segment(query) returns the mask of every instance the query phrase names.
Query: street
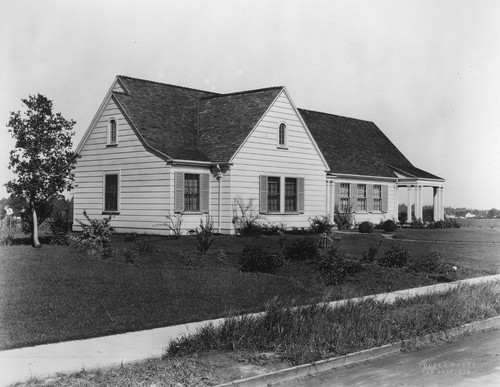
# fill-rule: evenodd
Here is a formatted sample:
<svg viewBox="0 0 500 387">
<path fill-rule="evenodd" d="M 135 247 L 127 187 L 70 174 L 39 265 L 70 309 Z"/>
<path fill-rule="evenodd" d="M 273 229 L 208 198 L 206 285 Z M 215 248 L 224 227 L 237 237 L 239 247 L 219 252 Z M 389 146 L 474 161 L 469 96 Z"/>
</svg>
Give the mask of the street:
<svg viewBox="0 0 500 387">
<path fill-rule="evenodd" d="M 500 327 L 489 331 L 475 333 L 469 336 L 463 336 L 450 343 L 444 343 L 437 346 L 429 347 L 407 353 L 393 355 L 359 365 L 338 369 L 280 384 L 293 387 L 366 386 L 465 386 L 500 386 Z"/>
</svg>

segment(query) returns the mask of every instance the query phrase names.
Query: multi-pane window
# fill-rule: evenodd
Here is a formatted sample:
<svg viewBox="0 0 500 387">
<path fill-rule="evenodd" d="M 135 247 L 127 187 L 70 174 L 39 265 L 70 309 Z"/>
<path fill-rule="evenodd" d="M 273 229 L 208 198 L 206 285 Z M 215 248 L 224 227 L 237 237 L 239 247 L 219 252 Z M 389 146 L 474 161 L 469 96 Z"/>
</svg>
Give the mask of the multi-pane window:
<svg viewBox="0 0 500 387">
<path fill-rule="evenodd" d="M 116 144 L 117 140 L 117 129 L 116 122 L 113 118 L 109 123 L 109 143 L 112 144 Z"/>
<path fill-rule="evenodd" d="M 340 198 L 340 210 L 343 211 L 349 210 L 350 206 L 350 184 L 346 183 L 341 183 L 340 186 L 340 194 L 339 192 Z"/>
<path fill-rule="evenodd" d="M 268 180 L 268 212 L 280 212 L 280 177 L 268 177 L 267 182 Z"/>
<path fill-rule="evenodd" d="M 382 186 L 380 185 L 373 185 L 373 209 L 376 211 L 382 211 Z"/>
<path fill-rule="evenodd" d="M 295 178 L 285 178 L 285 212 L 296 212 L 297 210 L 297 179 Z"/>
<path fill-rule="evenodd" d="M 118 211 L 118 174 L 105 174 L 105 198 L 104 211 L 114 212 Z"/>
<path fill-rule="evenodd" d="M 367 209 L 367 188 L 366 184 L 357 184 L 357 211 L 366 211 Z"/>
<path fill-rule="evenodd" d="M 200 178 L 199 174 L 185 174 L 184 185 L 184 211 L 200 211 Z"/>
<path fill-rule="evenodd" d="M 279 126 L 279 143 L 278 141 L 279 146 L 284 147 L 286 146 L 286 124 L 282 123 Z"/>
</svg>

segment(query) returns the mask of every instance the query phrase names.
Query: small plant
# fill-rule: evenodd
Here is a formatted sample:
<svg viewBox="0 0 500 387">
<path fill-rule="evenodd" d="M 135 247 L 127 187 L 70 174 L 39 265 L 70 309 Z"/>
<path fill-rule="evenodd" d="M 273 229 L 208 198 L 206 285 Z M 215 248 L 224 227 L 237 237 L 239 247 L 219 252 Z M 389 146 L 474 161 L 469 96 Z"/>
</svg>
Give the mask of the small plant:
<svg viewBox="0 0 500 387">
<path fill-rule="evenodd" d="M 150 241 L 148 240 L 137 240 L 136 243 L 137 246 L 139 251 L 141 254 L 154 252 L 153 251 L 153 248 Z"/>
<path fill-rule="evenodd" d="M 321 259 L 317 261 L 316 266 L 325 285 L 327 286 L 340 285 L 347 281 L 348 277 L 362 270 L 362 266 L 360 262 L 349 259 L 345 251 L 341 251 L 336 247 L 332 247 L 323 255 Z"/>
<path fill-rule="evenodd" d="M 341 212 L 336 205 L 335 207 L 335 212 L 334 221 L 337 226 L 339 230 L 346 230 L 352 228 L 354 222 L 352 210 L 352 206 L 348 206 L 344 209 Z"/>
<path fill-rule="evenodd" d="M 326 233 L 330 232 L 333 227 L 333 225 L 329 216 L 325 215 L 320 217 L 317 216 L 313 218 L 309 218 L 310 228 L 311 233 Z"/>
<path fill-rule="evenodd" d="M 291 245 L 285 246 L 284 245 L 282 249 L 285 260 L 286 259 L 294 261 L 299 260 L 313 260 L 317 259 L 319 253 L 316 245 L 313 241 L 305 239 L 299 239 L 294 241 Z"/>
<path fill-rule="evenodd" d="M 134 263 L 135 261 L 135 252 L 131 249 L 124 249 L 122 252 L 122 253 L 125 263 Z"/>
<path fill-rule="evenodd" d="M 205 222 L 203 222 L 203 219 L 200 219 L 200 223 L 199 228 L 200 229 L 196 228 L 195 233 L 198 245 L 197 247 L 200 253 L 204 256 L 207 252 L 215 240 L 213 234 L 214 226 L 213 228 L 214 223 L 213 219 L 207 214 Z"/>
<path fill-rule="evenodd" d="M 248 272 L 275 273 L 278 268 L 284 265 L 283 258 L 268 249 L 265 249 L 257 245 L 247 245 L 240 255 L 240 271 Z"/>
<path fill-rule="evenodd" d="M 383 257 L 378 260 L 378 264 L 382 266 L 395 268 L 399 268 L 405 266 L 410 259 L 410 254 L 405 248 L 401 247 L 391 246 L 391 248 L 385 251 Z"/>
<path fill-rule="evenodd" d="M 397 229 L 397 225 L 396 224 L 392 219 L 387 219 L 389 220 L 384 221 L 383 226 L 384 231 L 387 232 L 393 232 Z"/>
<path fill-rule="evenodd" d="M 227 263 L 228 256 L 226 251 L 223 249 L 219 249 L 217 252 L 216 257 L 216 261 L 219 263 L 223 264 Z"/>
<path fill-rule="evenodd" d="M 2 231 L 0 235 L 0 246 L 12 246 L 14 243 L 14 235 L 9 228 L 7 231 Z"/>
<path fill-rule="evenodd" d="M 405 224 L 407 222 L 408 218 L 407 212 L 403 211 L 398 214 L 398 219 L 401 225 Z"/>
<path fill-rule="evenodd" d="M 359 224 L 358 229 L 359 233 L 371 234 L 373 231 L 373 226 L 371 222 L 367 221 L 364 221 Z"/>
<path fill-rule="evenodd" d="M 370 243 L 369 247 L 368 252 L 363 252 L 363 254 L 362 261 L 367 262 L 373 262 L 375 259 L 379 251 L 380 246 L 382 242 L 380 241 L 379 240 L 378 244 Z"/>
<path fill-rule="evenodd" d="M 233 217 L 232 221 L 237 234 L 246 237 L 254 235 L 261 235 L 261 226 L 257 223 L 262 219 L 261 215 L 254 211 L 253 206 L 253 201 L 251 198 L 246 206 L 244 202 L 241 198 L 235 198 L 233 204 Z"/>
<path fill-rule="evenodd" d="M 136 242 L 138 239 L 138 234 L 134 232 L 130 233 L 125 234 L 124 241 L 127 242 Z"/>
<path fill-rule="evenodd" d="M 110 225 L 111 217 L 100 219 L 91 219 L 84 210 L 83 214 L 89 224 L 87 224 L 76 218 L 76 220 L 82 228 L 82 233 L 76 236 L 70 236 L 70 238 L 77 243 L 78 251 L 92 257 L 102 258 L 103 259 L 109 257 L 112 253 L 113 249 L 109 246 L 110 242 L 110 238 L 115 229 Z"/>
</svg>

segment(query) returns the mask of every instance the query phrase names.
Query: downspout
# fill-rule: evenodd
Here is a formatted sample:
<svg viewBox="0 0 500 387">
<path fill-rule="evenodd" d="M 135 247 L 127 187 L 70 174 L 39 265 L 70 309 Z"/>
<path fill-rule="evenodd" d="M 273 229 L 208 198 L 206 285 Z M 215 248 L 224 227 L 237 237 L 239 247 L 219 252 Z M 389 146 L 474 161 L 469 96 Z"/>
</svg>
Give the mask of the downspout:
<svg viewBox="0 0 500 387">
<path fill-rule="evenodd" d="M 218 171 L 216 175 L 216 177 L 218 181 L 218 232 L 220 235 L 221 231 L 221 218 L 222 220 L 221 212 L 222 204 L 221 187 L 221 183 L 223 174 L 219 165 L 218 163 L 216 167 L 217 167 Z"/>
</svg>

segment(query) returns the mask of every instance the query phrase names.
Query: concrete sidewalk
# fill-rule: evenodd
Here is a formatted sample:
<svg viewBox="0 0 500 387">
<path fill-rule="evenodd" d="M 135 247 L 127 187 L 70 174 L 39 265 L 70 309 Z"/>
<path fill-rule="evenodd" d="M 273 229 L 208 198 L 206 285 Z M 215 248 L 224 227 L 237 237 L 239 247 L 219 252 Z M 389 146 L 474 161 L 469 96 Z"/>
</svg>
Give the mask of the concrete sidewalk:
<svg viewBox="0 0 500 387">
<path fill-rule="evenodd" d="M 209 323 L 220 324 L 224 319 L 211 320 L 148 330 L 82 340 L 43 345 L 10 350 L 0 351 L 0 386 L 5 386 L 15 382 L 24 381 L 33 377 L 44 377 L 60 372 L 73 372 L 100 367 L 106 367 L 161 356 L 170 341 L 188 333 L 194 332 L 200 327 Z M 350 301 L 358 301 L 369 298 L 391 302 L 398 298 L 406 298 L 431 292 L 442 292 L 465 283 L 470 284 L 500 280 L 500 275 L 495 275 L 447 283 L 357 298 Z M 330 302 L 332 306 L 341 305 L 349 300 Z"/>
</svg>

